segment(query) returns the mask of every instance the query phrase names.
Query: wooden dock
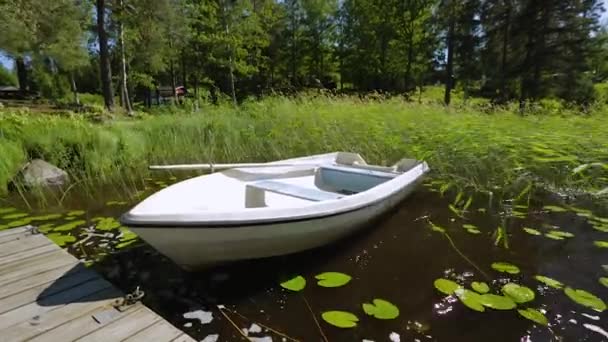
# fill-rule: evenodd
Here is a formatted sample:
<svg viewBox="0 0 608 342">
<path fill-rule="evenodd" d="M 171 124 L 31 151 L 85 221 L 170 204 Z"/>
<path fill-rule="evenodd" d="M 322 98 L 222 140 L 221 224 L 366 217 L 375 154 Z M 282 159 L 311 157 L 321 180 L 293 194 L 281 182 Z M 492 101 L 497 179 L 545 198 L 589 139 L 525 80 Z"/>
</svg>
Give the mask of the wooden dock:
<svg viewBox="0 0 608 342">
<path fill-rule="evenodd" d="M 74 257 L 56 245 L 42 234 L 33 233 L 27 227 L 23 227 L 0 232 L 0 341 L 7 341 L 145 341 L 195 341 L 139 302 L 127 306 L 117 307 L 116 303 L 124 298 L 124 294 L 95 272 L 87 268 Z"/>
</svg>

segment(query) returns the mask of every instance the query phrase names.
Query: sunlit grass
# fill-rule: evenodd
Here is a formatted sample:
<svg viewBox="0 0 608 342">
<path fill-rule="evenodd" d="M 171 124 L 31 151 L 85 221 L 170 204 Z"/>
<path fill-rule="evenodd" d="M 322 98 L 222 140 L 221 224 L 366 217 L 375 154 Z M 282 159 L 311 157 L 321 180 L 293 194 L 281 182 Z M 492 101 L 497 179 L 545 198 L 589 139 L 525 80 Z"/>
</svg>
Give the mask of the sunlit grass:
<svg viewBox="0 0 608 342">
<path fill-rule="evenodd" d="M 434 178 L 442 181 L 443 186 L 485 193 L 501 198 L 520 196 L 535 188 L 544 188 L 556 191 L 567 189 L 596 194 L 608 186 L 608 135 L 605 130 L 608 114 L 600 110 L 588 115 L 521 115 L 509 110 L 485 112 L 474 105 L 449 109 L 434 103 L 409 103 L 401 100 L 365 101 L 354 98 L 304 97 L 295 99 L 273 98 L 245 103 L 238 109 L 228 106 L 205 106 L 195 113 L 176 112 L 172 115 L 155 115 L 131 120 L 121 119 L 103 123 L 94 123 L 79 117 L 26 116 L 13 113 L 0 113 L 0 184 L 6 185 L 28 158 L 40 157 L 67 170 L 80 187 L 92 189 L 100 183 L 114 183 L 125 188 L 145 176 L 148 164 L 203 162 L 237 162 L 266 161 L 339 150 L 359 152 L 371 163 L 391 164 L 404 156 L 427 160 L 432 167 Z"/>
</svg>

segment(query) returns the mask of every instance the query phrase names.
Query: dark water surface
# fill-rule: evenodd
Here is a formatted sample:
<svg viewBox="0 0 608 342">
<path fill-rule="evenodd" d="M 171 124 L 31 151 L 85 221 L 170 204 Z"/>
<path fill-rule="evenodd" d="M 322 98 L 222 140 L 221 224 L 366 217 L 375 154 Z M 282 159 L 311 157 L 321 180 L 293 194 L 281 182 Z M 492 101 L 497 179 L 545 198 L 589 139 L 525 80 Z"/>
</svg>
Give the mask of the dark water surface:
<svg viewBox="0 0 608 342">
<path fill-rule="evenodd" d="M 606 314 L 574 302 L 560 289 L 551 288 L 534 279 L 535 275 L 549 276 L 572 288 L 585 290 L 608 302 L 608 288 L 599 283 L 599 278 L 608 276 L 608 249 L 594 245 L 594 241 L 608 241 L 608 233 L 594 229 L 586 213 L 543 211 L 541 206 L 517 209 L 521 213 L 506 220 L 499 215 L 472 209 L 463 220 L 447 208 L 451 200 L 422 187 L 396 210 L 355 236 L 323 248 L 295 255 L 233 264 L 194 274 L 186 273 L 113 221 L 138 200 L 115 198 L 111 189 L 93 201 L 73 195 L 65 199 L 63 207 L 48 207 L 44 210 L 26 210 L 18 199 L 0 204 L 0 229 L 20 221 L 40 226 L 56 240 L 71 235 L 76 241 L 65 241 L 68 251 L 89 264 L 125 292 L 132 292 L 138 285 L 145 292 L 144 303 L 196 339 L 201 340 L 212 334 L 219 334 L 219 341 L 244 341 L 235 328 L 250 328 L 253 323 L 269 327 L 298 341 L 323 341 L 316 319 L 329 341 L 392 341 L 419 341 L 605 341 L 608 322 Z M 455 297 L 440 293 L 432 284 L 439 278 L 449 279 L 469 288 L 472 281 L 484 281 L 490 285 L 490 293 L 501 294 L 501 287 L 509 282 L 527 286 L 536 293 L 533 301 L 518 305 L 517 309 L 534 308 L 541 310 L 549 320 L 548 328 L 521 317 L 516 309 L 475 311 L 465 306 Z M 360 305 L 381 297 L 396 305 L 400 311 L 399 317 L 392 320 L 380 320 L 366 315 Z M 358 316 L 359 324 L 353 329 L 337 329 L 321 320 L 321 313 L 330 310 L 348 311 Z M 327 271 L 343 272 L 354 278 L 346 285 L 335 289 L 317 286 L 314 276 Z M 306 289 L 297 293 L 280 288 L 279 282 L 300 274 L 307 279 Z M 543 233 L 556 229 L 572 233 L 574 237 L 558 240 L 527 234 L 522 227 L 535 228 Z M 513 275 L 496 271 L 489 265 L 501 261 L 519 266 L 521 272 Z M 195 319 L 184 318 L 184 314 L 199 311 L 211 312 L 213 320 L 205 325 Z M 272 337 L 272 341 L 291 340 L 263 327 L 261 333 L 249 334 L 255 337 Z M 165 185 L 163 181 L 149 180 L 142 197 Z M 502 239 L 495 245 L 497 226 L 506 227 L 507 250 Z M 429 220 L 445 229 L 453 245 L 445 235 L 430 229 Z M 461 226 L 466 223 L 479 227 L 480 234 L 471 234 Z M 47 220 L 39 216 L 55 213 L 62 215 Z M 225 305 L 227 318 L 218 310 L 217 305 Z M 21 211 L 29 216 L 14 219 Z M 74 228 L 64 225 L 75 221 Z"/>
</svg>

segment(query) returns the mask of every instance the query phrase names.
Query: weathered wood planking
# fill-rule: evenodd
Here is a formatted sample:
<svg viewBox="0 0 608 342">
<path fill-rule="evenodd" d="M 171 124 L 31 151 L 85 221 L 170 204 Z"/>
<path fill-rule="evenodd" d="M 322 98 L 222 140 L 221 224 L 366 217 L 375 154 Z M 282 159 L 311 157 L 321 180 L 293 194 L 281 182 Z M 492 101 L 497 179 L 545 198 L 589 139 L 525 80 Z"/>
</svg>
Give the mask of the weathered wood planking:
<svg viewBox="0 0 608 342">
<path fill-rule="evenodd" d="M 179 341 L 190 342 L 194 340 L 156 314 L 141 303 L 137 303 L 124 310 L 118 310 L 112 305 L 124 295 L 92 270 L 86 268 L 73 257 L 40 234 L 33 234 L 25 227 L 0 232 L 0 340 L 5 341 L 153 341 Z"/>
</svg>

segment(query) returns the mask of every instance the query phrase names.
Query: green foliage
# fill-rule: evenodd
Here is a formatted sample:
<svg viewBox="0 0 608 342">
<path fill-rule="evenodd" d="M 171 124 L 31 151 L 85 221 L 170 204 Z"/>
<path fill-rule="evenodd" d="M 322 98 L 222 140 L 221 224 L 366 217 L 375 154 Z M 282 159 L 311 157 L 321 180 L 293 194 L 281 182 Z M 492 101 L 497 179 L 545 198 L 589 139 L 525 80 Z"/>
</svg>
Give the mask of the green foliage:
<svg viewBox="0 0 608 342">
<path fill-rule="evenodd" d="M 546 326 L 548 325 L 548 320 L 544 314 L 538 310 L 532 308 L 531 308 L 524 309 L 519 309 L 517 310 L 520 315 L 525 318 L 541 325 Z"/>
<path fill-rule="evenodd" d="M 569 287 L 566 287 L 564 292 L 570 299 L 579 304 L 595 310 L 601 312 L 606 311 L 606 305 L 601 299 L 590 293 L 586 291 L 579 289 L 573 289 Z"/>
<path fill-rule="evenodd" d="M 544 284 L 553 288 L 559 289 L 563 288 L 564 285 L 560 282 L 551 278 L 545 276 L 537 275 L 534 278 L 540 282 L 544 283 Z"/>
<path fill-rule="evenodd" d="M 357 326 L 357 322 L 359 321 L 358 317 L 351 313 L 343 311 L 328 311 L 321 314 L 323 319 L 323 320 L 332 325 L 336 327 L 343 328 L 352 328 Z"/>
<path fill-rule="evenodd" d="M 500 272 L 502 272 L 512 274 L 518 274 L 520 271 L 518 267 L 509 263 L 503 262 L 495 262 L 490 266 L 494 269 Z"/>
<path fill-rule="evenodd" d="M 457 283 L 453 281 L 446 279 L 441 278 L 435 280 L 434 283 L 435 288 L 441 292 L 445 294 L 450 295 L 454 294 L 456 290 L 457 290 L 462 287 Z"/>
<path fill-rule="evenodd" d="M 15 73 L 9 70 L 2 65 L 0 63 L 0 86 L 17 86 L 18 84 L 17 78 Z"/>
<path fill-rule="evenodd" d="M 386 320 L 398 318 L 399 314 L 399 309 L 393 304 L 385 300 L 381 299 L 374 299 L 373 304 L 367 303 L 362 304 L 362 307 L 365 313 L 378 319 Z"/>
<path fill-rule="evenodd" d="M 340 287 L 346 285 L 353 278 L 347 274 L 336 272 L 326 272 L 317 275 L 314 277 L 318 280 L 318 285 L 324 287 Z"/>
<path fill-rule="evenodd" d="M 523 286 L 513 283 L 506 283 L 502 288 L 503 293 L 508 296 L 512 299 L 517 303 L 525 303 L 531 301 L 536 297 L 534 291 L 527 287 Z"/>
<path fill-rule="evenodd" d="M 473 282 L 471 285 L 472 289 L 481 294 L 483 294 L 489 292 L 490 289 L 488 285 L 484 282 Z"/>
</svg>

